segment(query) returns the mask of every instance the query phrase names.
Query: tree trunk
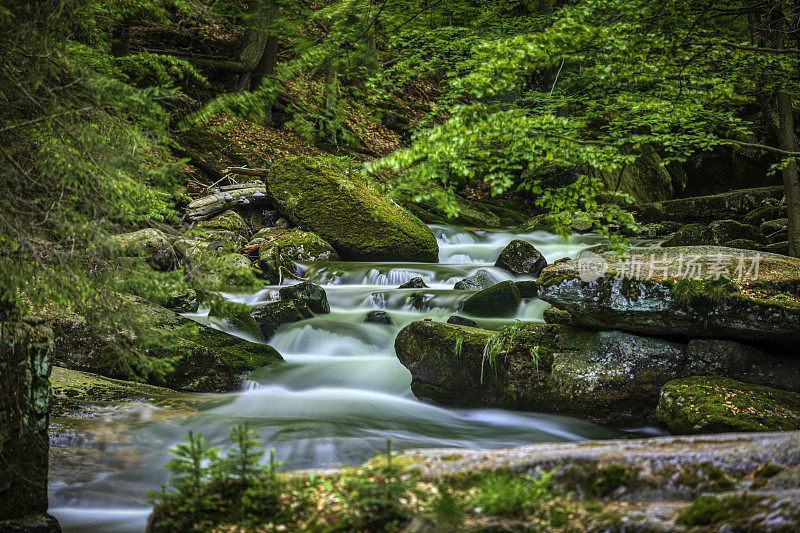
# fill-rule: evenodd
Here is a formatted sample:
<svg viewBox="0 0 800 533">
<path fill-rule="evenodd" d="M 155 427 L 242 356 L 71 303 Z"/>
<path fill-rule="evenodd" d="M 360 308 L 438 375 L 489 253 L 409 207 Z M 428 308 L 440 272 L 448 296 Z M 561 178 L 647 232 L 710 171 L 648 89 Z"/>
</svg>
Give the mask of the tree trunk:
<svg viewBox="0 0 800 533">
<path fill-rule="evenodd" d="M 239 59 L 242 64 L 242 69 L 237 82 L 237 87 L 239 91 L 251 90 L 253 74 L 263 55 L 268 38 L 268 33 L 270 24 L 271 6 L 268 2 L 255 1 L 249 3 L 246 13 L 247 28 L 245 34 L 244 45 L 240 53 Z"/>
<path fill-rule="evenodd" d="M 263 53 L 258 63 L 253 71 L 250 90 L 253 90 L 257 88 L 265 77 L 273 74 L 277 65 L 278 53 L 278 39 L 276 35 L 270 34 L 267 39 Z"/>
<path fill-rule="evenodd" d="M 800 257 L 800 179 L 798 175 L 798 167 L 796 161 L 790 161 L 782 171 L 783 180 L 788 214 L 789 254 L 795 257 Z M 777 102 L 779 122 L 779 134 L 781 149 L 792 152 L 796 152 L 796 144 L 794 130 L 793 111 L 791 97 L 786 91 L 779 91 L 777 95 Z"/>
</svg>

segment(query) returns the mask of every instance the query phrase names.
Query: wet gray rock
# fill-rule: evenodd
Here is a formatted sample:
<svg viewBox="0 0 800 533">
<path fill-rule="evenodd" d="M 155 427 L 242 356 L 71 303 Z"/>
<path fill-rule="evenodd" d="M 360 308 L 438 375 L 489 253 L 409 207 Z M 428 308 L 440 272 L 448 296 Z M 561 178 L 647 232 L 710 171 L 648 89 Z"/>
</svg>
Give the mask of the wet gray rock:
<svg viewBox="0 0 800 533">
<path fill-rule="evenodd" d="M 543 255 L 531 244 L 526 241 L 515 239 L 510 242 L 503 250 L 500 254 L 495 264 L 495 267 L 504 269 L 516 275 L 525 275 L 537 277 L 542 270 L 547 266 L 547 262 Z"/>
<path fill-rule="evenodd" d="M 499 281 L 488 271 L 481 269 L 474 274 L 454 284 L 454 289 L 459 290 L 482 290 L 490 287 Z"/>
<path fill-rule="evenodd" d="M 421 277 L 414 277 L 407 282 L 403 284 L 398 287 L 400 289 L 409 289 L 428 288 L 424 281 Z"/>
<path fill-rule="evenodd" d="M 384 325 L 394 325 L 394 321 L 389 314 L 384 311 L 369 311 L 365 317 L 364 322 L 368 323 Z"/>
<path fill-rule="evenodd" d="M 285 286 L 279 289 L 279 293 L 282 300 L 300 300 L 306 303 L 314 313 L 326 314 L 330 312 L 330 307 L 325 290 L 319 285 L 309 282 L 303 282 L 298 284 Z"/>
<path fill-rule="evenodd" d="M 454 316 L 449 317 L 447 321 L 448 324 L 459 325 L 477 328 L 479 327 L 477 323 L 470 319 L 456 315 L 452 315 Z"/>
</svg>

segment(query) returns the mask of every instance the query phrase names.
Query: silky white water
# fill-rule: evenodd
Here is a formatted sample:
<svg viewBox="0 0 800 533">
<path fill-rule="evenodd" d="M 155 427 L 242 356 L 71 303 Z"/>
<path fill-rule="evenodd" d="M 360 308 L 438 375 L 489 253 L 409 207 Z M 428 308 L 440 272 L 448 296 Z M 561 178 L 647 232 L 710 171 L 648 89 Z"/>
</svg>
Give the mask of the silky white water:
<svg viewBox="0 0 800 533">
<path fill-rule="evenodd" d="M 575 254 L 598 241 L 592 237 L 573 237 L 567 242 L 544 232 L 520 235 L 505 231 L 482 231 L 432 225 L 440 244 L 439 264 L 316 263 L 308 266 L 304 276 L 325 287 L 332 313 L 286 326 L 269 342 L 284 356 L 286 364 L 253 372 L 241 393 L 182 396 L 179 415 L 147 405 L 123 406 L 54 438 L 70 451 L 51 454 L 50 506 L 66 532 L 142 532 L 147 516 L 145 489 L 156 489 L 168 478 L 162 464 L 170 458 L 165 450 L 190 430 L 202 432 L 216 446 L 226 447 L 229 427 L 246 421 L 259 432 L 266 447 L 275 447 L 277 458 L 296 468 L 327 467 L 364 461 L 384 446 L 389 437 L 396 448 L 444 446 L 452 447 L 499 448 L 546 441 L 565 441 L 615 437 L 619 433 L 568 417 L 487 409 L 467 410 L 442 408 L 415 400 L 410 390 L 411 375 L 394 356 L 393 344 L 397 332 L 408 323 L 425 318 L 445 321 L 471 291 L 453 291 L 453 284 L 480 269 L 487 269 L 497 281 L 515 279 L 508 272 L 491 266 L 503 248 L 515 237 L 532 242 L 550 261 Z M 252 304 L 276 298 L 277 287 L 268 287 L 251 295 L 225 294 L 231 300 Z M 522 303 L 516 317 L 540 322 L 546 303 L 535 300 Z M 396 323 L 392 326 L 363 323 L 366 313 L 378 309 L 386 311 Z M 421 276 L 429 289 L 397 289 L 398 285 Z M 510 319 L 476 319 L 482 327 L 495 328 Z M 190 317 L 208 323 L 203 309 Z"/>
</svg>

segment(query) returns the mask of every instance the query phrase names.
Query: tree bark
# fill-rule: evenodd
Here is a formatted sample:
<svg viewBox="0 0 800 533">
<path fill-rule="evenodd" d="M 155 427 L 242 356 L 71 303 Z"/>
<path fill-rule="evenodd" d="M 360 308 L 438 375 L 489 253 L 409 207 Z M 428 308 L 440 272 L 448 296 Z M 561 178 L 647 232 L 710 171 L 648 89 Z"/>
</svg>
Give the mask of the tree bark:
<svg viewBox="0 0 800 533">
<path fill-rule="evenodd" d="M 270 25 L 271 2 L 259 1 L 251 1 L 246 11 L 247 28 L 245 34 L 245 41 L 239 57 L 242 67 L 237 83 L 238 90 L 242 91 L 251 90 L 253 74 L 264 53 Z"/>
<path fill-rule="evenodd" d="M 798 166 L 795 160 L 790 160 L 782 171 L 782 175 L 785 193 L 788 215 L 788 230 L 789 254 L 795 257 L 800 257 L 800 178 L 798 174 Z M 781 148 L 788 151 L 796 151 L 796 144 L 794 130 L 793 110 L 791 97 L 786 91 L 778 91 L 777 96 L 777 102 L 779 122 L 779 135 Z"/>
</svg>

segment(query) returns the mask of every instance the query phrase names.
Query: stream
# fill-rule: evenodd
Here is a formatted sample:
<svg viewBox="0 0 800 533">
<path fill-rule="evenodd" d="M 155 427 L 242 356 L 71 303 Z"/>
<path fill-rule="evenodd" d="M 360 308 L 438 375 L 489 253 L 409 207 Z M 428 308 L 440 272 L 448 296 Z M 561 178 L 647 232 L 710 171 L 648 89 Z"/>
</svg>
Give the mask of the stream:
<svg viewBox="0 0 800 533">
<path fill-rule="evenodd" d="M 385 448 L 386 438 L 391 438 L 395 448 L 434 447 L 505 448 L 529 443 L 611 438 L 623 434 L 576 419 L 560 416 L 489 409 L 448 409 L 416 401 L 410 390 L 411 375 L 395 358 L 393 344 L 397 332 L 410 322 L 427 318 L 445 322 L 471 292 L 452 290 L 454 283 L 484 268 L 498 280 L 515 279 L 508 272 L 492 267 L 501 250 L 514 238 L 532 242 L 550 262 L 566 256 L 576 256 L 582 249 L 599 241 L 595 236 L 574 236 L 568 242 L 548 233 L 517 234 L 507 231 L 485 231 L 445 226 L 431 226 L 440 244 L 439 264 L 367 263 L 353 262 L 315 263 L 304 267 L 309 281 L 325 286 L 332 313 L 285 326 L 270 342 L 286 359 L 286 364 L 254 372 L 241 392 L 226 394 L 177 394 L 171 405 L 129 404 L 109 407 L 107 411 L 53 438 L 66 452 L 51 452 L 50 510 L 66 532 L 143 532 L 147 517 L 145 489 L 157 490 L 168 477 L 163 465 L 171 456 L 165 449 L 176 444 L 190 429 L 200 433 L 225 450 L 230 427 L 246 421 L 261 434 L 261 441 L 275 449 L 278 460 L 288 462 L 291 469 L 322 468 L 362 462 Z M 230 300 L 252 304 L 277 298 L 277 287 L 267 287 L 253 294 L 224 294 Z M 534 300 L 522 302 L 516 318 L 541 322 L 546 303 Z M 365 314 L 374 309 L 385 310 L 396 323 L 391 326 L 364 323 Z M 413 277 L 422 277 L 430 289 L 397 289 Z M 208 321 L 207 310 L 186 316 L 224 330 L 224 325 Z M 483 327 L 494 329 L 511 319 L 475 319 Z"/>
</svg>

